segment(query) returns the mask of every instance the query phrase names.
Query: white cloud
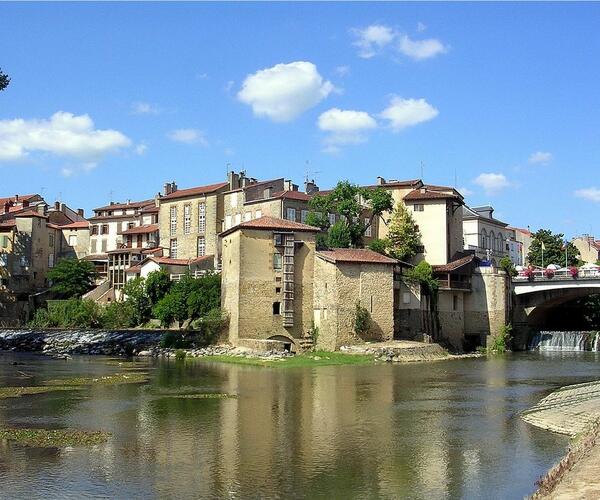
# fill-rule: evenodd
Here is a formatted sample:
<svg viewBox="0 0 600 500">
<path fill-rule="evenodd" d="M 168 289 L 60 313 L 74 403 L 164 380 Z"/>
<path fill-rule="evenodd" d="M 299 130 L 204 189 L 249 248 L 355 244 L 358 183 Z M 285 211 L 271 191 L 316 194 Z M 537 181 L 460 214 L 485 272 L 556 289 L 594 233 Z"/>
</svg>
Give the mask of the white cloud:
<svg viewBox="0 0 600 500">
<path fill-rule="evenodd" d="M 333 83 L 323 80 L 314 64 L 306 61 L 298 61 L 287 64 L 278 64 L 270 68 L 260 70 L 246 77 L 238 94 L 238 99 L 242 102 L 251 106 L 255 115 L 261 117 L 266 117 L 277 122 L 284 122 L 292 120 L 308 109 L 314 106 L 329 95 L 334 89 Z"/>
<path fill-rule="evenodd" d="M 76 172 L 71 168 L 67 167 L 63 167 L 61 170 L 61 175 L 64 177 L 70 177 Z"/>
<path fill-rule="evenodd" d="M 417 32 L 422 32 L 426 30 L 427 28 L 427 27 L 424 23 L 420 22 L 418 22 L 417 25 Z"/>
<path fill-rule="evenodd" d="M 146 102 L 135 102 L 131 104 L 132 114 L 158 114 L 159 110 L 157 106 Z"/>
<path fill-rule="evenodd" d="M 200 73 L 196 74 L 196 78 L 199 80 L 205 80 L 209 78 L 209 77 L 208 73 L 204 72 L 205 73 Z"/>
<path fill-rule="evenodd" d="M 337 108 L 333 108 L 326 111 L 319 116 L 317 124 L 320 130 L 328 133 L 328 135 L 324 140 L 325 152 L 338 152 L 340 146 L 350 144 L 358 144 L 366 141 L 366 132 L 376 128 L 377 124 L 374 118 L 366 112 L 362 111 L 348 110 L 342 110 Z"/>
<path fill-rule="evenodd" d="M 404 99 L 397 96 L 393 96 L 389 105 L 380 115 L 380 117 L 388 120 L 391 128 L 396 131 L 431 120 L 439 114 L 439 111 L 424 99 Z"/>
<path fill-rule="evenodd" d="M 135 146 L 135 153 L 140 156 L 145 154 L 148 148 L 148 146 L 144 143 L 140 143 Z"/>
<path fill-rule="evenodd" d="M 337 66 L 334 70 L 334 72 L 337 76 L 344 77 L 350 74 L 350 67 L 346 65 L 340 65 L 342 66 Z"/>
<path fill-rule="evenodd" d="M 576 190 L 574 194 L 576 197 L 580 198 L 597 203 L 600 203 L 600 189 L 594 187 L 587 188 Z"/>
<path fill-rule="evenodd" d="M 392 28 L 384 25 L 378 25 L 374 24 L 363 28 L 355 28 L 350 31 L 357 38 L 352 44 L 359 48 L 358 56 L 364 58 L 370 58 L 376 55 L 382 48 L 391 43 L 396 36 Z"/>
<path fill-rule="evenodd" d="M 537 151 L 539 152 L 532 153 L 529 158 L 529 163 L 534 164 L 546 165 L 547 164 L 552 161 L 553 157 L 552 153 Z"/>
<path fill-rule="evenodd" d="M 434 57 L 440 54 L 447 52 L 447 47 L 437 39 L 433 38 L 421 40 L 412 40 L 408 35 L 404 35 L 400 39 L 398 46 L 399 51 L 406 56 L 418 61 Z"/>
<path fill-rule="evenodd" d="M 483 188 L 486 194 L 494 194 L 511 185 L 505 176 L 505 175 L 497 173 L 481 173 L 473 182 Z"/>
<path fill-rule="evenodd" d="M 204 147 L 208 147 L 208 142 L 203 131 L 196 129 L 178 129 L 172 131 L 168 133 L 168 138 L 175 142 L 178 142 L 186 144 L 198 144 Z"/>
<path fill-rule="evenodd" d="M 87 114 L 78 116 L 67 112 L 59 111 L 47 119 L 37 119 L 27 120 L 23 119 L 5 120 L 0 120 L 0 161 L 14 161 L 24 159 L 31 153 L 38 152 L 47 153 L 59 156 L 98 161 L 104 156 L 131 145 L 130 139 L 120 132 L 115 130 L 98 130 L 94 128 L 94 122 Z"/>
</svg>

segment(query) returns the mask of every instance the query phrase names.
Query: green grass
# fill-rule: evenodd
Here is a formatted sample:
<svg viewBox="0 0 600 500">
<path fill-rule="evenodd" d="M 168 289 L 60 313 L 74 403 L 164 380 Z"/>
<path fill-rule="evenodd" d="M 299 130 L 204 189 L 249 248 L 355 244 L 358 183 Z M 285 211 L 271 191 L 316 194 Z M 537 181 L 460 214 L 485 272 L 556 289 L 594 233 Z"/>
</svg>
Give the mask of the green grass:
<svg viewBox="0 0 600 500">
<path fill-rule="evenodd" d="M 207 356 L 202 358 L 203 360 L 237 364 L 255 366 L 287 368 L 328 366 L 343 365 L 365 365 L 374 364 L 375 361 L 373 355 L 360 355 L 337 352 L 315 351 L 317 352 L 306 353 L 280 359 L 264 359 L 251 357 L 251 358 L 223 355 Z"/>
<path fill-rule="evenodd" d="M 32 395 L 52 392 L 78 390 L 78 387 L 64 385 L 56 386 L 45 386 L 15 387 L 4 387 L 0 388 L 0 399 L 15 398 L 27 395 Z"/>
<path fill-rule="evenodd" d="M 38 447 L 53 447 L 60 448 L 70 446 L 92 446 L 104 443 L 108 440 L 110 434 L 102 431 L 86 431 L 66 429 L 51 430 L 47 429 L 12 429 L 0 429 L 0 440 L 5 440 L 12 441 L 25 446 Z"/>
<path fill-rule="evenodd" d="M 128 372 L 130 373 L 119 373 L 95 377 L 77 377 L 66 379 L 60 379 L 47 381 L 46 384 L 50 386 L 75 386 L 98 385 L 133 384 L 146 382 L 148 378 L 146 373 Z"/>
</svg>

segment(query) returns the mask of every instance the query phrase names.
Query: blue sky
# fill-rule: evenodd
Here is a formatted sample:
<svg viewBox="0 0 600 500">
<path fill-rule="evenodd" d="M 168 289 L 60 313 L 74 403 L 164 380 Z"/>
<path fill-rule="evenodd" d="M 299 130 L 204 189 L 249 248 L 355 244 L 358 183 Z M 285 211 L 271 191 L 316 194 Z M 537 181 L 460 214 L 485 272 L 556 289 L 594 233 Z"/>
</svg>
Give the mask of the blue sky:
<svg viewBox="0 0 600 500">
<path fill-rule="evenodd" d="M 377 175 L 398 179 L 419 178 L 423 162 L 425 182 L 453 185 L 464 190 L 469 205 L 492 203 L 498 216 L 516 226 L 547 227 L 571 235 L 600 229 L 596 220 L 600 203 L 600 86 L 597 79 L 600 72 L 600 4 L 386 3 L 303 3 L 184 4 L 1 3 L 0 67 L 13 78 L 9 88 L 0 94 L 0 196 L 41 191 L 50 201 L 57 198 L 87 211 L 110 200 L 151 198 L 167 180 L 175 180 L 181 188 L 223 180 L 228 165 L 258 178 L 289 177 L 301 185 L 307 167 L 323 188 L 342 178 L 373 184 Z"/>
</svg>

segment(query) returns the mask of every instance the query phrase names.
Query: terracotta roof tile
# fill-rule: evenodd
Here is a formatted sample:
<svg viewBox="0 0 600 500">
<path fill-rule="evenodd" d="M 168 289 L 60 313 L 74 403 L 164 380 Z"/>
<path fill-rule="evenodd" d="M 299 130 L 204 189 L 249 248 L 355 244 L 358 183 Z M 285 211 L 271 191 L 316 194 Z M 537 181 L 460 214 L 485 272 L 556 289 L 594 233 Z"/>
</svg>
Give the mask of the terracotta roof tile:
<svg viewBox="0 0 600 500">
<path fill-rule="evenodd" d="M 143 207 L 147 205 L 154 204 L 154 199 L 146 199 L 148 200 L 136 201 L 131 201 L 128 203 L 115 203 L 105 206 L 92 209 L 95 211 L 114 210 L 132 208 L 139 208 Z"/>
<path fill-rule="evenodd" d="M 228 182 L 222 182 L 220 183 L 196 187 L 185 189 L 179 189 L 172 193 L 168 195 L 161 197 L 161 201 L 168 200 L 176 199 L 185 197 L 212 193 L 221 189 L 228 186 Z"/>
<path fill-rule="evenodd" d="M 124 235 L 139 234 L 147 234 L 157 232 L 159 228 L 158 224 L 151 224 L 149 225 L 145 225 L 137 226 L 126 230 L 120 233 Z"/>
<path fill-rule="evenodd" d="M 61 229 L 84 229 L 89 228 L 90 224 L 86 221 L 78 221 L 67 224 L 61 225 L 59 225 L 60 230 Z"/>
<path fill-rule="evenodd" d="M 303 201 L 308 201 L 313 197 L 303 192 L 297 191 L 291 191 L 283 191 L 277 192 L 273 194 L 273 198 L 293 199 Z"/>
<path fill-rule="evenodd" d="M 12 220 L 8 222 L 0 222 L 0 230 L 7 230 L 16 227 L 16 221 Z"/>
<path fill-rule="evenodd" d="M 474 255 L 469 255 L 456 260 L 444 265 L 433 265 L 432 268 L 434 272 L 451 272 L 456 270 L 462 267 L 475 261 L 476 262 L 480 260 Z"/>
<path fill-rule="evenodd" d="M 431 189 L 420 190 L 422 189 L 416 189 L 404 196 L 404 200 L 409 200 L 407 201 L 416 200 L 425 200 L 448 199 L 454 199 L 461 200 L 461 196 L 456 193 L 451 193 L 440 191 L 435 189 L 429 190 Z"/>
<path fill-rule="evenodd" d="M 244 222 L 225 231 L 220 235 L 223 236 L 229 234 L 239 229 L 254 229 L 277 230 L 303 232 L 320 232 L 319 228 L 296 222 L 267 216 L 264 216 L 259 218 Z"/>
<path fill-rule="evenodd" d="M 350 263 L 362 263 L 385 264 L 398 264 L 397 260 L 367 249 L 338 248 L 331 250 L 317 252 L 317 255 L 323 259 L 335 263 L 339 262 Z"/>
</svg>

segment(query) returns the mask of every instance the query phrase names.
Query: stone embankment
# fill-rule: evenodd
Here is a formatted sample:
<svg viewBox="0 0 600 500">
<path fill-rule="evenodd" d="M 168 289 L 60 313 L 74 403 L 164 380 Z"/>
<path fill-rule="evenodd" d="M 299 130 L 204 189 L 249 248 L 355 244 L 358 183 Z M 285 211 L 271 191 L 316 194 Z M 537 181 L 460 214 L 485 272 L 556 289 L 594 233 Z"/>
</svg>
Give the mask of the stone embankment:
<svg viewBox="0 0 600 500">
<path fill-rule="evenodd" d="M 538 483 L 539 489 L 531 498 L 538 499 L 571 499 L 575 498 L 590 499 L 600 498 L 600 381 L 564 387 L 544 398 L 534 407 L 523 413 L 522 418 L 526 421 L 541 428 L 575 437 L 566 454 Z"/>
<path fill-rule="evenodd" d="M 432 343 L 426 343 L 404 340 L 395 341 L 376 343 L 369 343 L 340 347 L 340 351 L 350 354 L 356 354 L 373 355 L 378 361 L 397 362 L 407 362 L 430 361 L 450 358 L 450 354 L 438 344 Z"/>
</svg>

